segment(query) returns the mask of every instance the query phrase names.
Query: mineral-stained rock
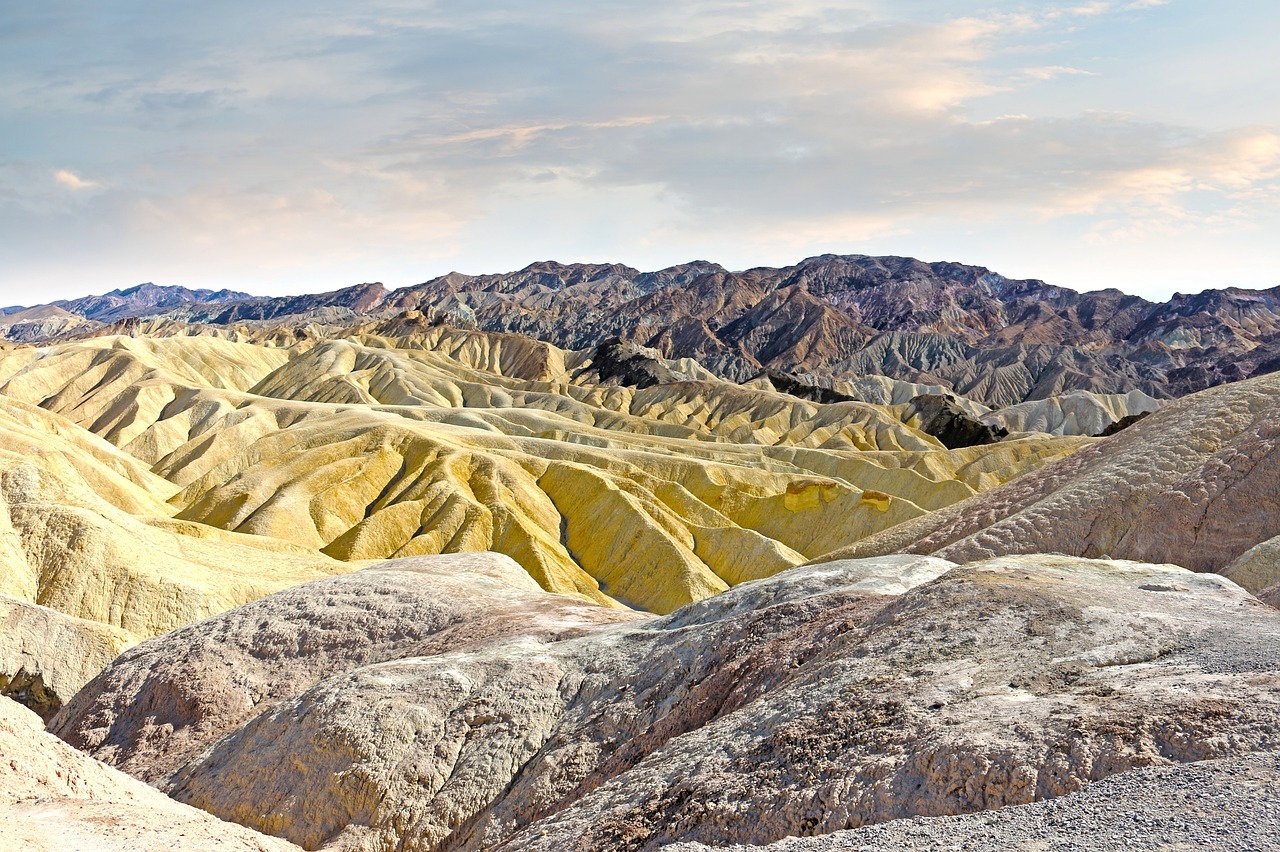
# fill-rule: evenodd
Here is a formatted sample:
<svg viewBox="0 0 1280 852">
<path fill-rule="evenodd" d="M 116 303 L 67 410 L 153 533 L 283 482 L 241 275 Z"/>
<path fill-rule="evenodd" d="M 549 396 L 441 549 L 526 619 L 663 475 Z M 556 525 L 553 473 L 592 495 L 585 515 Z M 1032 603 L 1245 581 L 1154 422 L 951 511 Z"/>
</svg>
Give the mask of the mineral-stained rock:
<svg viewBox="0 0 1280 852">
<path fill-rule="evenodd" d="M 1261 599 L 1271 602 L 1276 592 L 1273 586 L 1280 586 L 1280 534 L 1259 543 L 1243 553 L 1221 571 L 1222 574 L 1243 587 L 1254 590 Z"/>
<path fill-rule="evenodd" d="M 100 296 L 91 296 L 55 303 L 69 312 L 100 322 L 110 322 L 126 317 L 144 316 L 181 306 L 197 304 L 205 306 L 253 298 L 249 294 L 230 290 L 213 291 L 205 289 L 189 289 L 185 287 L 144 283 L 127 288 L 114 290 Z"/>
<path fill-rule="evenodd" d="M 1212 290 L 1155 304 L 1113 289 L 1081 294 L 1033 280 L 1011 280 L 984 268 L 946 262 L 927 263 L 911 258 L 822 255 L 779 269 L 758 268 L 734 273 L 702 260 L 646 274 L 620 265 L 537 263 L 511 273 L 470 276 L 454 273 L 388 294 L 380 312 L 419 308 L 482 329 L 527 334 L 575 349 L 591 349 L 610 337 L 624 336 L 660 350 L 665 358 L 696 358 L 719 374 L 742 381 L 767 369 L 844 380 L 875 373 L 910 382 L 937 384 L 990 405 L 1008 405 L 1082 390 L 1115 395 L 1137 389 L 1164 399 L 1275 369 L 1274 344 L 1280 324 L 1280 291 Z M 228 314 L 216 307 L 197 306 L 175 317 L 220 321 Z M 293 306 L 280 305 L 275 316 L 308 306 L 304 300 Z"/>
<path fill-rule="evenodd" d="M 0 689 L 48 716 L 127 645 L 292 585 L 350 569 L 344 564 L 274 539 L 254 538 L 170 519 L 173 508 L 164 502 L 176 488 L 148 471 L 143 464 L 52 412 L 0 396 L 0 621 Z"/>
<path fill-rule="evenodd" d="M 847 852 L 851 850 L 901 850 L 905 852 L 934 852 L 940 848 L 957 852 L 987 852 L 993 850 L 1087 849 L 1093 852 L 1133 852 L 1137 850 L 1213 849 L 1217 852 L 1242 852 L 1280 848 L 1280 799 L 1273 794 L 1280 782 L 1280 753 L 1260 753 L 1188 764 L 1142 768 L 1120 773 L 1062 798 L 978 814 L 901 820 L 815 837 L 794 837 L 764 846 L 709 847 L 703 844 L 681 843 L 666 847 L 667 852 L 709 852 L 713 848 L 726 852 Z"/>
<path fill-rule="evenodd" d="M 65 707 L 52 728 L 68 740 L 155 782 L 180 800 L 307 846 L 335 849 L 650 849 L 677 840 L 763 843 L 796 834 L 817 834 L 907 816 L 963 813 L 1058 796 L 1125 769 L 1280 748 L 1280 615 L 1223 578 L 1166 566 L 1048 556 L 1009 557 L 957 567 L 937 559 L 897 556 L 800 568 L 740 586 L 661 618 L 621 620 L 611 611 L 537 591 L 508 565 L 451 574 L 446 563 L 397 564 L 303 586 L 128 651 Z M 283 658 L 283 678 L 254 661 L 258 655 Z"/>
<path fill-rule="evenodd" d="M 1052 434 L 1107 436 L 1126 428 L 1160 406 L 1160 402 L 1139 391 L 1122 394 L 1099 394 L 1082 391 L 1075 391 L 1064 395 L 1029 401 L 988 413 L 980 417 L 983 422 L 1004 427 L 1011 432 L 1042 432 Z"/>
<path fill-rule="evenodd" d="M 250 343 L 213 337 L 102 337 L 36 350 L 0 352 L 0 397 L 71 432 L 78 431 L 55 413 L 98 434 L 79 436 L 147 482 L 157 495 L 126 510 L 151 520 L 122 519 L 133 535 L 114 535 L 98 521 L 58 503 L 23 524 L 53 563 L 129 565 L 131 578 L 162 562 L 170 580 L 196 550 L 203 565 L 237 545 L 295 546 L 257 573 L 236 570 L 258 561 L 247 552 L 229 562 L 242 603 L 289 566 L 334 574 L 347 562 L 459 551 L 497 550 L 514 557 L 545 589 L 665 613 L 737 583 L 788 568 L 894 524 L 966 497 L 1086 444 L 1088 439 L 1042 437 L 953 451 L 901 421 L 895 408 L 859 402 L 820 405 L 764 388 L 743 387 L 717 379 L 692 362 L 663 362 L 686 380 L 642 388 L 599 384 L 590 358 L 523 337 L 434 327 L 406 314 L 358 327 L 342 340 Z M 226 607 L 193 610 L 183 593 L 169 610 L 124 625 L 141 636 L 176 627 Z M 62 552 L 68 539 L 102 543 L 92 559 Z M 59 576 L 68 601 L 85 581 L 79 567 Z M 125 599 L 131 609 L 157 598 L 149 592 Z M 69 614 L 103 620 L 111 613 L 67 609 Z M 24 462 L 38 462 L 34 441 Z M 74 599 L 101 602 L 98 591 Z"/>
<path fill-rule="evenodd" d="M 944 387 L 994 407 L 1081 391 L 1119 395 L 1135 389 L 1164 399 L 1280 369 L 1280 288 L 1258 291 L 1230 288 L 1176 296 L 1161 305 L 1112 289 L 1083 294 L 1035 280 L 1011 280 L 982 267 L 909 258 L 821 255 L 784 268 L 731 271 L 702 260 L 644 273 L 619 264 L 564 264 L 546 261 L 506 274 L 467 275 L 454 273 L 389 293 L 379 284 L 363 284 L 328 293 L 272 298 L 148 285 L 46 306 L 0 312 L 0 334 L 23 340 L 41 339 L 130 317 L 215 325 L 270 324 L 289 333 L 410 313 L 492 332 L 515 332 L 574 349 L 590 350 L 618 336 L 660 351 L 664 359 L 696 359 L 719 375 L 741 382 L 766 370 L 817 375 L 826 380 L 851 380 L 870 375 Z"/>
<path fill-rule="evenodd" d="M 50 728 L 71 742 L 149 782 L 157 782 L 251 718 L 335 675 L 377 663 L 409 657 L 426 657 L 512 635 L 559 637 L 596 625 L 636 619 L 638 614 L 590 605 L 570 597 L 544 594 L 514 560 L 498 554 L 478 553 L 406 558 L 285 591 L 134 647 L 83 691 Z"/>
<path fill-rule="evenodd" d="M 221 852 L 298 852 L 294 845 L 215 818 L 199 810 L 174 801 L 132 777 L 81 754 L 43 730 L 38 716 L 6 698 L 0 698 L 0 846 L 8 852 L 171 852 L 178 850 Z"/>
<path fill-rule="evenodd" d="M 1135 424 L 1150 414 L 1150 412 L 1142 412 L 1138 413 L 1125 415 L 1115 422 L 1105 427 L 1101 432 L 1097 433 L 1097 437 L 1108 437 L 1121 431 Z"/>
<path fill-rule="evenodd" d="M 665 362 L 658 351 L 641 347 L 634 343 L 616 338 L 611 338 L 600 343 L 593 352 L 590 359 L 589 375 L 596 383 L 625 385 L 641 389 L 678 381 L 685 381 L 709 375 L 704 369 L 701 376 L 676 371 L 670 362 Z"/>
</svg>

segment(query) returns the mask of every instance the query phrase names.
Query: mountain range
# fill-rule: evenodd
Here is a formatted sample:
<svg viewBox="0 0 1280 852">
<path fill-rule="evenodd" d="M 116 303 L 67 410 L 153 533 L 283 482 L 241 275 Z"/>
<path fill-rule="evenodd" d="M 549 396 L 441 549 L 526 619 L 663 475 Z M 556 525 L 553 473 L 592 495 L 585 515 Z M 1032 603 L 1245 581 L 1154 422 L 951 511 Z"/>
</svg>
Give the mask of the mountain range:
<svg viewBox="0 0 1280 852">
<path fill-rule="evenodd" d="M 1280 369 L 1280 287 L 1265 290 L 1219 289 L 1153 302 L 1112 289 L 1081 293 L 1032 279 L 1010 279 L 983 267 L 908 258 L 823 255 L 786 267 L 731 271 L 711 262 L 695 261 L 648 273 L 618 264 L 535 263 L 512 273 L 479 275 L 453 273 L 392 292 L 375 282 L 319 294 L 257 298 L 243 293 L 143 285 L 98 296 L 2 311 L 0 333 L 12 341 L 33 342 L 99 333 L 120 320 L 141 317 L 208 325 L 301 328 L 311 325 L 333 328 L 420 310 L 430 322 L 461 328 L 522 334 L 569 349 L 590 349 L 616 337 L 656 350 L 665 359 L 691 358 L 723 378 L 742 383 L 767 372 L 789 375 L 818 386 L 872 376 L 943 387 L 989 406 L 1001 407 L 1078 391 L 1111 394 L 1137 390 L 1160 400 Z"/>
</svg>

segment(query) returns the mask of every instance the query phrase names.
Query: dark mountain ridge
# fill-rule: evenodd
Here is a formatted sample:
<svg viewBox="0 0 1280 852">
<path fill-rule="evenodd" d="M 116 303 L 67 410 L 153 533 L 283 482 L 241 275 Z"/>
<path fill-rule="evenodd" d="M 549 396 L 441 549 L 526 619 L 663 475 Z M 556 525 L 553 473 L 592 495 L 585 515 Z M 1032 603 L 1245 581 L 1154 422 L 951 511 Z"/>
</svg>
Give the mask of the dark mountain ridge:
<svg viewBox="0 0 1280 852">
<path fill-rule="evenodd" d="M 666 358 L 692 357 L 725 377 L 742 382 L 765 371 L 840 379 L 871 375 L 952 387 L 957 393 L 998 406 L 1079 390 L 1118 393 L 1137 389 L 1164 399 L 1280 369 L 1280 287 L 1256 291 L 1225 287 L 1155 303 L 1111 288 L 1082 293 L 1034 279 L 1011 279 L 980 266 L 906 258 L 827 254 L 783 268 L 759 267 L 736 272 L 703 260 L 646 273 L 621 264 L 566 264 L 543 260 L 511 273 L 471 275 L 455 272 L 391 292 L 376 282 L 313 295 L 268 297 L 147 285 L 55 305 L 104 323 L 128 316 L 160 316 L 191 323 L 341 324 L 417 310 L 439 323 L 532 336 L 570 349 L 589 349 L 616 338 L 656 349 Z"/>
<path fill-rule="evenodd" d="M 144 283 L 132 287 L 114 290 L 102 295 L 81 297 L 77 299 L 56 301 L 50 304 L 89 319 L 107 323 L 133 316 L 145 316 L 192 303 L 207 304 L 225 303 L 252 298 L 249 294 L 227 289 L 215 291 L 207 289 L 191 289 L 179 286 Z"/>
</svg>

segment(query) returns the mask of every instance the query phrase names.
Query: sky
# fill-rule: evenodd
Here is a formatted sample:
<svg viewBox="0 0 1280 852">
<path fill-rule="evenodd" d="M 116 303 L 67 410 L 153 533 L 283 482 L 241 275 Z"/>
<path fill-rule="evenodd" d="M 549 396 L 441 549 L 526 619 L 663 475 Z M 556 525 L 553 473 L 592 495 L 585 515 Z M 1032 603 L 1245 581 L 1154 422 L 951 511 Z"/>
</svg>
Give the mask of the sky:
<svg viewBox="0 0 1280 852">
<path fill-rule="evenodd" d="M 32 304 L 148 282 L 276 294 L 325 291 L 369 280 L 404 287 L 450 271 L 502 273 L 541 260 L 625 263 L 645 271 L 700 258 L 734 269 L 786 265 L 819 253 L 891 254 L 971 263 L 1080 290 L 1114 287 L 1155 299 L 1212 287 L 1280 286 L 1280 4 L 1255 0 L 1089 0 L 1047 3 L 601 0 L 595 2 L 454 0 L 73 2 L 4 0 L 0 17 L 0 304 Z"/>
</svg>

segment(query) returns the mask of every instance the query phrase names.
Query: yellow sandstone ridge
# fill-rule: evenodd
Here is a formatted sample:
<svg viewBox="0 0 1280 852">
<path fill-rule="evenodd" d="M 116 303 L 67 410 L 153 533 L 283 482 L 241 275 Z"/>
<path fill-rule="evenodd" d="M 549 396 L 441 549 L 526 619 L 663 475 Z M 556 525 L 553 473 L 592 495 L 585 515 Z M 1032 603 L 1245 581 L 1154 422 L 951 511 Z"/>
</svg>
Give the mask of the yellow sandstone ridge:
<svg viewBox="0 0 1280 852">
<path fill-rule="evenodd" d="M 0 552 L 76 538 L 95 542 L 90 571 L 70 567 L 86 557 L 52 543 L 35 568 L 10 572 L 0 591 L 52 606 L 68 614 L 115 625 L 141 638 L 298 582 L 346 569 L 350 561 L 492 549 L 512 556 L 546 590 L 613 606 L 623 604 L 663 614 L 749 579 L 764 577 L 975 494 L 1086 445 L 1087 439 L 1041 437 L 952 451 L 900 421 L 894 408 L 854 402 L 821 405 L 769 390 L 724 383 L 692 363 L 676 365 L 693 379 L 641 388 L 592 384 L 591 358 L 525 338 L 426 326 L 409 318 L 399 327 L 385 323 L 323 340 L 323 329 L 295 335 L 247 332 L 155 338 L 109 337 L 0 352 L 0 395 L 7 407 L 80 435 L 96 454 L 83 502 L 49 498 L 54 505 L 25 521 L 26 539 L 0 526 Z M 39 572 L 51 577 L 34 593 Z"/>
<path fill-rule="evenodd" d="M 38 674 L 57 695 L 66 698 L 124 647 L 287 587 L 354 567 L 286 542 L 249 536 L 170 518 L 174 508 L 165 502 L 177 489 L 133 458 L 58 415 L 0 395 L 0 522 L 0 621 L 6 626 L 0 641 L 0 677 Z"/>
</svg>

